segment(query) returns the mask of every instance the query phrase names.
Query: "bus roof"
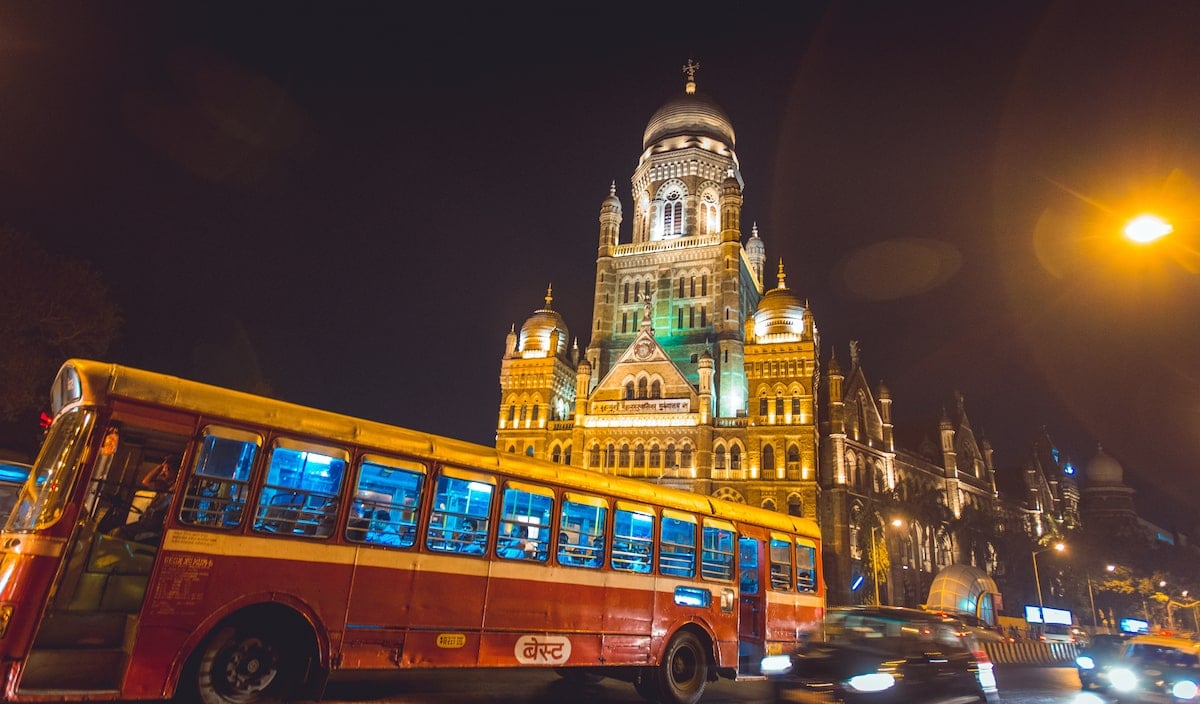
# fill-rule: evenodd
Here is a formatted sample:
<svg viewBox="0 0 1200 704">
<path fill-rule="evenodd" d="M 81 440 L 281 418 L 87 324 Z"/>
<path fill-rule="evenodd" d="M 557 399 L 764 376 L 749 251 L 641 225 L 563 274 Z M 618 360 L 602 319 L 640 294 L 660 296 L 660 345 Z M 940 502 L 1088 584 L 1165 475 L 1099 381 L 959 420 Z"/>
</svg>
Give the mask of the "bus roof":
<svg viewBox="0 0 1200 704">
<path fill-rule="evenodd" d="M 452 464 L 503 471 L 581 491 L 601 492 L 622 498 L 658 504 L 786 531 L 817 539 L 821 535 L 816 521 L 637 480 L 549 462 L 470 442 L 330 412 L 154 372 L 92 360 L 70 359 L 62 365 L 52 393 L 55 414 L 86 397 L 103 404 L 109 397 L 129 399 L 224 419 L 235 420 L 335 440 L 365 449 L 395 453 Z"/>
</svg>

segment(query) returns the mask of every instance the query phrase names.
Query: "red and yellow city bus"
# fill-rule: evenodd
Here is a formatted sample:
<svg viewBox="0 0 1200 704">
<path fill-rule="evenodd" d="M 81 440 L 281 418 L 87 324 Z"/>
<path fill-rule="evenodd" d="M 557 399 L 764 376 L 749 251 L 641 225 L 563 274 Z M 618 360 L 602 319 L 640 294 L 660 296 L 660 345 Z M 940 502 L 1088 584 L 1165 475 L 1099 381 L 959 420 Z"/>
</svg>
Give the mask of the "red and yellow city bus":
<svg viewBox="0 0 1200 704">
<path fill-rule="evenodd" d="M 549 463 L 481 446 L 108 363 L 72 359 L 63 365 L 52 388 L 53 423 L 3 532 L 0 572 L 0 665 L 4 699 L 15 701 L 181 699 L 213 704 L 250 704 L 319 697 L 330 678 L 421 668 L 541 667 L 578 682 L 605 676 L 631 681 L 645 698 L 677 704 L 694 703 L 715 678 L 754 676 L 760 657 L 793 649 L 822 620 L 824 601 L 818 526 L 812 521 L 629 479 Z"/>
</svg>

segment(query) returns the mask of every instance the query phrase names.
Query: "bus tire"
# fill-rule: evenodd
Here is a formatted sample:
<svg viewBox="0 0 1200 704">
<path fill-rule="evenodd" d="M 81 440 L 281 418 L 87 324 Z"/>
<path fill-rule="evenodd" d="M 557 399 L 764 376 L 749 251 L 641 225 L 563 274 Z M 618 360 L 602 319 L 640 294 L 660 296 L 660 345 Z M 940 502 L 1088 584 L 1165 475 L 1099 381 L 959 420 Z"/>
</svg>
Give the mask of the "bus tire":
<svg viewBox="0 0 1200 704">
<path fill-rule="evenodd" d="M 675 634 L 668 645 L 658 671 L 658 699 L 665 704 L 696 704 L 703 694 L 708 680 L 708 654 L 700 638 L 690 631 L 682 630 Z"/>
<path fill-rule="evenodd" d="M 659 702 L 658 673 L 656 669 L 647 667 L 642 669 L 634 676 L 633 683 L 636 692 L 645 700 L 651 702 Z"/>
<path fill-rule="evenodd" d="M 188 687 L 195 696 L 190 699 L 201 704 L 282 704 L 297 687 L 302 677 L 303 659 L 294 642 L 281 635 L 279 631 L 257 626 L 253 620 L 235 620 L 219 626 L 206 639 L 193 656 L 194 666 L 190 668 Z"/>
</svg>

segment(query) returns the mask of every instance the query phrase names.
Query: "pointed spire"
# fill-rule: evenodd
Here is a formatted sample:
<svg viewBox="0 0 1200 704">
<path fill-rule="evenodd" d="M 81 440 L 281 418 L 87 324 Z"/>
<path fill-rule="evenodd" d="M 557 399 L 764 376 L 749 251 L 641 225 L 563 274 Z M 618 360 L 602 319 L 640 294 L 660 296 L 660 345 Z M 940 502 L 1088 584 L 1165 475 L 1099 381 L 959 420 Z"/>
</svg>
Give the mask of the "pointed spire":
<svg viewBox="0 0 1200 704">
<path fill-rule="evenodd" d="M 696 89 L 695 74 L 700 68 L 700 63 L 696 62 L 689 58 L 687 64 L 681 68 L 683 72 L 687 77 L 685 88 L 686 94 L 691 95 L 695 93 Z"/>
<path fill-rule="evenodd" d="M 610 196 L 615 196 L 615 180 L 613 180 L 610 185 Z"/>
<path fill-rule="evenodd" d="M 786 275 L 784 270 L 784 266 L 782 258 L 779 261 L 777 277 L 778 281 L 777 288 L 781 290 L 787 290 L 786 281 Z"/>
<path fill-rule="evenodd" d="M 759 237 L 757 224 L 755 221 L 752 226 L 752 238 L 756 238 L 757 239 Z"/>
<path fill-rule="evenodd" d="M 545 298 L 545 310 L 552 310 L 552 306 L 551 306 L 553 298 L 552 293 L 552 284 L 548 284 L 548 286 Z"/>
</svg>

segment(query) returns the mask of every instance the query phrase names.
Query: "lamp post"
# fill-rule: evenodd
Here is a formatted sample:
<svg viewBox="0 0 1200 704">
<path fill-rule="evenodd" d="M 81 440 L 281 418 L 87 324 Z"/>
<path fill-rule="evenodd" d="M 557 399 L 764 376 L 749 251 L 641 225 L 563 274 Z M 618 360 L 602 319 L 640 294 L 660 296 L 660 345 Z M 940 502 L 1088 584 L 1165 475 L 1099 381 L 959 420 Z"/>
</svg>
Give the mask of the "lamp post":
<svg viewBox="0 0 1200 704">
<path fill-rule="evenodd" d="M 875 605 L 882 605 L 879 586 L 879 559 L 876 551 L 877 547 L 876 534 L 878 527 L 872 523 L 870 532 L 872 573 L 874 586 Z M 889 522 L 894 527 L 900 527 L 904 525 L 903 520 L 896 518 Z M 885 537 L 881 533 L 881 539 Z"/>
<path fill-rule="evenodd" d="M 1036 588 L 1037 590 L 1039 610 L 1039 618 L 1044 630 L 1045 621 L 1044 614 L 1044 607 L 1040 582 L 1037 564 L 1037 556 L 1042 553 L 1052 550 L 1062 552 L 1065 548 L 1065 544 L 1061 542 L 1040 550 L 1031 551 Z"/>
</svg>

